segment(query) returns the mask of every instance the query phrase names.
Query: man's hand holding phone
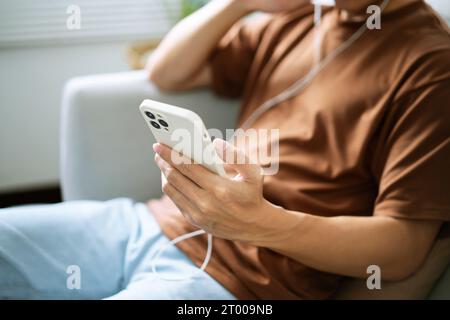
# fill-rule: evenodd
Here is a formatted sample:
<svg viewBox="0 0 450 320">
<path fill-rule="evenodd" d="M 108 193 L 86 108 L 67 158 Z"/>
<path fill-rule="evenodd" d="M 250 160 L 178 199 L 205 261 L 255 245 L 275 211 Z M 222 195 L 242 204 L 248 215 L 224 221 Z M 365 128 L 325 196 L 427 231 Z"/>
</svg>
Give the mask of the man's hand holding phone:
<svg viewBox="0 0 450 320">
<path fill-rule="evenodd" d="M 153 145 L 155 156 L 155 161 L 166 178 L 162 187 L 165 194 L 168 195 L 188 221 L 217 237 L 254 243 L 260 243 L 271 229 L 267 227 L 273 219 L 268 215 L 274 210 L 266 210 L 273 205 L 263 198 L 263 177 L 261 167 L 248 161 L 243 164 L 226 162 L 226 159 L 239 159 L 246 158 L 242 151 L 221 139 L 215 139 L 214 144 L 218 154 L 225 163 L 224 168 L 229 173 L 229 177 L 222 177 L 212 172 L 199 164 L 192 164 L 188 161 L 177 162 L 172 161 L 173 150 L 163 144 L 157 143 Z"/>
</svg>

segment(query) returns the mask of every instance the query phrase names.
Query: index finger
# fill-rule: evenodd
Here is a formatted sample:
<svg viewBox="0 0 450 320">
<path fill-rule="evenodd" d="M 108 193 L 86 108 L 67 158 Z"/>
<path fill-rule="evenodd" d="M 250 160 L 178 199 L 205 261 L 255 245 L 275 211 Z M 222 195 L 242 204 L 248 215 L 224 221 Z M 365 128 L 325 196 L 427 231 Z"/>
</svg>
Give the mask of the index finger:
<svg viewBox="0 0 450 320">
<path fill-rule="evenodd" d="M 205 167 L 199 164 L 196 164 L 190 159 L 181 154 L 167 146 L 159 143 L 153 145 L 154 151 L 159 154 L 162 159 L 163 159 L 173 167 L 179 171 L 184 175 L 204 189 L 210 190 L 219 183 L 223 183 L 222 178 L 218 175 L 205 168 Z M 174 161 L 173 160 L 174 152 L 177 157 L 177 161 Z M 178 161 L 180 159 L 183 161 Z"/>
</svg>

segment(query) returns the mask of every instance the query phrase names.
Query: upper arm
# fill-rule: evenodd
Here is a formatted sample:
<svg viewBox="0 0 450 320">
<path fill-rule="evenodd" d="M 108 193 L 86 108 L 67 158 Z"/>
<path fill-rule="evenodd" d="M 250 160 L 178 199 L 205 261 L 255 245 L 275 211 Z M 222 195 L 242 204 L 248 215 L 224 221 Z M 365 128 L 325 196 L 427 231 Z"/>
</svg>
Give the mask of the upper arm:
<svg viewBox="0 0 450 320">
<path fill-rule="evenodd" d="M 402 243 L 396 243 L 403 255 L 395 261 L 402 260 L 405 268 L 403 275 L 414 273 L 421 265 L 427 256 L 443 223 L 450 220 L 450 198 L 448 194 L 450 186 L 450 108 L 448 108 L 450 80 L 449 65 L 445 60 L 436 59 L 431 61 L 429 66 L 422 62 L 422 70 L 416 70 L 417 76 L 411 77 L 412 81 L 388 108 L 380 139 L 382 143 L 377 149 L 373 162 L 374 174 L 378 182 L 378 194 L 375 202 L 374 216 L 391 219 L 394 234 L 401 235 Z"/>
<path fill-rule="evenodd" d="M 160 89 L 168 91 L 180 91 L 205 87 L 211 87 L 217 94 L 227 96 L 237 96 L 242 92 L 246 79 L 262 34 L 270 20 L 269 16 L 263 16 L 259 18 L 246 23 L 238 22 L 230 29 L 212 51 L 208 58 L 201 64 L 200 68 L 193 73 L 186 79 L 174 81 L 161 81 L 162 75 L 166 78 L 165 71 L 161 73 L 161 68 L 155 68 L 154 59 L 149 59 L 146 67 L 149 72 L 149 79 L 157 84 Z M 174 79 L 179 78 L 175 76 Z"/>
</svg>

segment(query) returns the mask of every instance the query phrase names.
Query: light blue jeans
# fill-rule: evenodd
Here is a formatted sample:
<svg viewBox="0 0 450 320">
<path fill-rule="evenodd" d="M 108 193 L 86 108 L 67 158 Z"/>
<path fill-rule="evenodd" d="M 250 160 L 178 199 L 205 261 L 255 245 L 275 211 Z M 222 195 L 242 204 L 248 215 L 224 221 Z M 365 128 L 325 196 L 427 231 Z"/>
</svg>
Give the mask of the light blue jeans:
<svg viewBox="0 0 450 320">
<path fill-rule="evenodd" d="M 53 205 L 23 206 L 0 210 L 0 299 L 101 299 L 105 298 L 118 299 L 234 299 L 233 295 L 206 273 L 197 274 L 194 278 L 181 281 L 166 281 L 154 275 L 151 270 L 151 259 L 160 246 L 169 241 L 165 236 L 145 204 L 135 203 L 128 199 L 117 199 L 105 202 L 85 201 L 69 202 Z M 196 270 L 196 266 L 177 247 L 171 247 L 161 257 L 157 264 L 157 271 L 167 277 L 187 275 Z"/>
</svg>

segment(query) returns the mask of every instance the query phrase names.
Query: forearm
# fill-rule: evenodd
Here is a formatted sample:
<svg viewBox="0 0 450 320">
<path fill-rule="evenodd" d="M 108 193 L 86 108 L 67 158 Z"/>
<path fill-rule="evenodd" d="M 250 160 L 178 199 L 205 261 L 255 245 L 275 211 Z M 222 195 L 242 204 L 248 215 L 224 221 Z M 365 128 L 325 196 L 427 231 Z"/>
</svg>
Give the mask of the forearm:
<svg viewBox="0 0 450 320">
<path fill-rule="evenodd" d="M 272 233 L 268 233 L 268 237 L 258 244 L 288 256 L 306 265 L 322 271 L 355 277 L 367 277 L 366 268 L 371 265 L 377 265 L 381 268 L 383 278 L 389 280 L 397 280 L 407 277 L 417 269 L 425 258 L 440 227 L 440 222 L 410 221 L 381 216 L 361 217 L 343 216 L 327 218 L 289 211 L 272 206 L 268 209 L 272 211 L 272 221 L 276 219 L 277 223 L 272 223 Z"/>
<path fill-rule="evenodd" d="M 235 23 L 249 12 L 248 10 L 237 1 L 233 0 L 217 0 L 211 2 L 190 16 L 178 23 L 166 37 L 152 55 L 147 66 L 151 79 L 163 87 L 175 87 L 179 84 L 188 80 L 196 74 L 204 65 L 213 50 L 217 45 L 220 40 L 231 27 Z"/>
</svg>

